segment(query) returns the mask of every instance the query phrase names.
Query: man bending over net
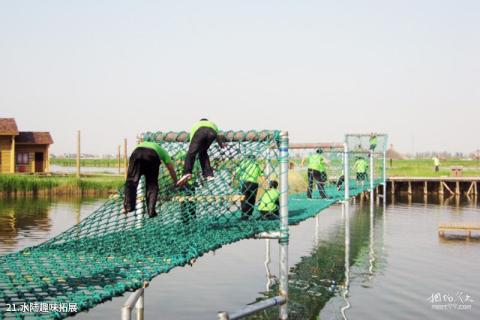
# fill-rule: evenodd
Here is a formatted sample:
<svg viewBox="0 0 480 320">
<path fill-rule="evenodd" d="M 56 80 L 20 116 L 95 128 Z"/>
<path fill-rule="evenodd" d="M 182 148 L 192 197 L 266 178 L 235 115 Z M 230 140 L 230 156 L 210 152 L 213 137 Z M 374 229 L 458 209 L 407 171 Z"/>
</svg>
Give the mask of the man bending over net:
<svg viewBox="0 0 480 320">
<path fill-rule="evenodd" d="M 187 155 L 186 154 L 185 165 L 183 172 L 183 176 L 178 180 L 177 185 L 182 186 L 189 180 L 192 178 L 192 174 L 193 166 L 197 156 L 198 155 L 203 175 L 206 180 L 213 180 L 213 170 L 210 164 L 210 160 L 208 154 L 208 150 L 212 143 L 216 140 L 221 148 L 224 148 L 223 139 L 218 133 L 218 128 L 216 124 L 204 118 L 194 124 L 190 132 L 190 143 Z"/>
<path fill-rule="evenodd" d="M 155 208 L 157 200 L 159 168 L 162 161 L 165 164 L 175 185 L 177 181 L 177 176 L 171 159 L 168 153 L 158 144 L 154 142 L 145 142 L 140 143 L 131 154 L 129 164 L 125 186 L 124 203 L 125 214 L 134 210 L 136 205 L 137 189 L 140 178 L 143 174 L 145 177 L 146 187 L 147 209 L 150 217 L 154 217 L 157 215 Z"/>
</svg>

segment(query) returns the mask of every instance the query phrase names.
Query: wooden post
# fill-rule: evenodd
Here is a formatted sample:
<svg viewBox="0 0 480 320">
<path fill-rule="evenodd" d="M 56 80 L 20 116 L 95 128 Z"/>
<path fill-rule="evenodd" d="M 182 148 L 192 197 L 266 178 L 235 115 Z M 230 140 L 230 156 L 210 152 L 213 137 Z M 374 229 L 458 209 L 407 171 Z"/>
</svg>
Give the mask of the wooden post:
<svg viewBox="0 0 480 320">
<path fill-rule="evenodd" d="M 443 180 L 442 182 L 443 186 L 449 191 L 451 195 L 454 195 L 455 194 Z"/>
<path fill-rule="evenodd" d="M 10 173 L 15 173 L 15 136 L 12 135 L 11 144 L 11 149 L 10 166 Z"/>
<path fill-rule="evenodd" d="M 411 181 L 408 181 L 408 195 L 412 195 L 412 188 Z"/>
<path fill-rule="evenodd" d="M 456 185 L 455 194 L 456 196 L 460 195 L 460 182 L 458 181 L 456 181 Z"/>
<path fill-rule="evenodd" d="M 444 194 L 444 192 L 443 181 L 440 181 L 439 186 L 439 193 L 442 197 Z"/>
<path fill-rule="evenodd" d="M 474 186 L 474 181 L 472 181 L 470 185 L 470 186 L 466 192 L 467 197 L 468 196 L 472 193 Z"/>
<path fill-rule="evenodd" d="M 80 145 L 80 130 L 78 130 L 77 135 L 77 151 L 76 168 L 76 177 L 79 178 L 80 178 L 80 154 L 81 150 Z"/>
<path fill-rule="evenodd" d="M 125 137 L 124 142 L 124 167 L 125 173 L 124 171 L 125 178 L 126 180 L 127 176 L 128 166 L 127 149 L 127 140 Z"/>
<path fill-rule="evenodd" d="M 391 194 L 394 195 L 395 193 L 395 183 L 392 179 L 391 184 Z"/>
<path fill-rule="evenodd" d="M 428 194 L 428 184 L 426 180 L 424 183 L 424 195 L 427 196 Z"/>
<path fill-rule="evenodd" d="M 49 151 L 50 145 L 47 145 L 46 150 L 46 160 L 45 169 L 46 173 L 49 173 L 50 171 L 50 153 Z"/>
<path fill-rule="evenodd" d="M 29 163 L 30 161 L 30 155 L 32 160 L 31 163 L 31 170 L 30 168 L 31 173 L 35 173 L 36 162 L 35 159 L 35 152 L 31 153 L 29 153 Z"/>
<path fill-rule="evenodd" d="M 118 145 L 117 153 L 118 167 L 118 174 L 122 173 L 121 172 L 121 147 L 122 146 Z"/>
<path fill-rule="evenodd" d="M 475 196 L 477 196 L 477 184 L 479 183 L 475 182 L 474 188 L 474 192 L 473 190 Z"/>
</svg>

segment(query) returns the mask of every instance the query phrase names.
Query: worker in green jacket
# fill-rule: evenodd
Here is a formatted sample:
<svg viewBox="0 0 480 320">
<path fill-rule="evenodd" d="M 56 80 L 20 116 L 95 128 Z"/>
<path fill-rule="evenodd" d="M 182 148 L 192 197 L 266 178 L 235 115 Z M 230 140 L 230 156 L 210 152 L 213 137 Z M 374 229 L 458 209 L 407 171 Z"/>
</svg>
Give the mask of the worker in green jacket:
<svg viewBox="0 0 480 320">
<path fill-rule="evenodd" d="M 319 192 L 320 198 L 328 198 L 324 186 L 328 179 L 326 169 L 326 161 L 323 155 L 323 149 L 317 149 L 315 153 L 309 155 L 308 160 L 308 169 L 307 171 L 308 177 L 307 198 L 312 198 L 312 192 L 314 181 L 316 184 Z"/>
<path fill-rule="evenodd" d="M 270 188 L 263 194 L 259 202 L 258 209 L 261 214 L 262 214 L 262 218 L 269 220 L 273 219 L 277 219 L 279 216 L 279 210 L 280 206 L 279 203 L 280 193 L 278 190 L 278 182 L 274 180 L 269 183 Z"/>
<path fill-rule="evenodd" d="M 177 185 L 181 186 L 191 179 L 192 175 L 193 166 L 197 156 L 198 155 L 202 171 L 203 177 L 208 181 L 213 179 L 213 171 L 208 154 L 208 150 L 212 143 L 216 140 L 221 148 L 224 148 L 223 137 L 219 134 L 219 130 L 216 124 L 204 118 L 194 124 L 189 134 L 190 143 L 186 158 L 182 177 L 178 180 Z"/>
<path fill-rule="evenodd" d="M 356 173 L 356 178 L 357 182 L 360 182 L 363 186 L 368 177 L 368 172 L 367 174 L 368 166 L 368 162 L 364 157 L 360 156 L 358 156 L 355 161 L 354 164 L 354 169 Z"/>
<path fill-rule="evenodd" d="M 180 188 L 179 193 L 185 198 L 181 200 L 180 210 L 181 208 L 182 222 L 185 224 L 189 222 L 193 218 L 195 218 L 196 214 L 196 200 L 192 199 L 195 195 L 196 182 L 192 172 L 192 178 L 189 180 Z M 183 176 L 184 164 L 187 153 L 188 152 L 184 150 L 180 150 L 174 156 L 177 169 L 178 167 L 178 176 Z"/>
<path fill-rule="evenodd" d="M 256 160 L 254 155 L 248 155 L 245 160 L 242 161 L 239 166 L 236 170 L 234 174 L 233 180 L 237 179 L 240 183 L 241 192 L 245 198 L 241 201 L 242 219 L 249 219 L 253 213 L 256 200 L 256 196 L 258 189 L 259 185 L 258 180 L 264 175 L 262 169 Z"/>
<path fill-rule="evenodd" d="M 174 184 L 177 182 L 177 176 L 171 159 L 168 153 L 157 143 L 144 141 L 137 145 L 130 157 L 125 186 L 124 191 L 124 209 L 125 213 L 135 210 L 136 205 L 137 189 L 139 181 L 142 175 L 145 175 L 147 207 L 147 210 L 150 217 L 155 217 L 157 214 L 155 210 L 157 200 L 158 186 L 159 167 L 162 162 L 166 165 Z"/>
</svg>

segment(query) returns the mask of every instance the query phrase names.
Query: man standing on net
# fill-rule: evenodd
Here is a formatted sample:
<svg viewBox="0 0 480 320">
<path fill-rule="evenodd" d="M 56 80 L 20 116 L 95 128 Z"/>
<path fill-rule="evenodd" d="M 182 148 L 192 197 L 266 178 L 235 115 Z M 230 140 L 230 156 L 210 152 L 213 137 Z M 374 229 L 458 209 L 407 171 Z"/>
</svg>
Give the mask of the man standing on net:
<svg viewBox="0 0 480 320">
<path fill-rule="evenodd" d="M 155 210 L 159 186 L 158 185 L 159 167 L 162 162 L 166 165 L 174 184 L 177 182 L 177 176 L 171 159 L 168 153 L 157 143 L 144 141 L 139 144 L 132 153 L 130 157 L 124 194 L 124 209 L 126 213 L 134 210 L 136 205 L 137 191 L 138 184 L 141 176 L 145 176 L 146 187 L 147 209 L 150 217 L 155 217 L 157 214 Z"/>
<path fill-rule="evenodd" d="M 324 186 L 327 181 L 326 165 L 326 161 L 322 154 L 323 154 L 323 149 L 317 149 L 315 153 L 309 155 L 307 160 L 308 164 L 308 179 L 307 198 L 312 198 L 312 194 L 313 184 L 316 183 L 319 193 L 321 199 L 328 198 Z M 304 160 L 301 164 L 303 165 Z"/>
<path fill-rule="evenodd" d="M 208 150 L 212 143 L 216 140 L 220 147 L 224 149 L 223 138 L 218 133 L 219 131 L 217 125 L 207 119 L 202 119 L 194 124 L 190 132 L 190 145 L 186 156 L 184 169 L 183 172 L 183 176 L 178 180 L 177 185 L 180 186 L 184 185 L 186 182 L 192 178 L 192 174 L 193 166 L 197 156 L 198 155 L 202 171 L 203 177 L 208 181 L 213 179 L 213 171 L 208 154 Z"/>
<path fill-rule="evenodd" d="M 242 201 L 241 201 L 242 219 L 249 219 L 253 213 L 256 200 L 256 197 L 259 185 L 258 182 L 259 178 L 263 176 L 263 171 L 260 166 L 256 160 L 254 155 L 248 155 L 245 160 L 242 161 L 239 166 L 236 170 L 234 174 L 233 180 L 237 179 L 240 183 L 241 191 L 244 197 Z"/>
<path fill-rule="evenodd" d="M 368 161 L 362 156 L 357 156 L 355 162 L 353 166 L 356 173 L 356 179 L 359 184 L 364 188 L 365 184 L 366 179 L 367 181 L 368 176 L 367 172 L 368 168 Z"/>
</svg>

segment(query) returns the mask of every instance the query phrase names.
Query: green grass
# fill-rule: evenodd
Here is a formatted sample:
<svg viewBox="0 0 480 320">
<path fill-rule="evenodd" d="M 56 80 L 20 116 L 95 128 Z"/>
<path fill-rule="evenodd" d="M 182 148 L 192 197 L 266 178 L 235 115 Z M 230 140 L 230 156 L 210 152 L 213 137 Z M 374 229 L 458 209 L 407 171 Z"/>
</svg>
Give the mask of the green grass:
<svg viewBox="0 0 480 320">
<path fill-rule="evenodd" d="M 440 171 L 435 173 L 433 163 L 431 159 L 415 159 L 411 160 L 393 160 L 393 167 L 390 167 L 390 163 L 387 159 L 387 176 L 425 177 L 430 177 L 451 176 L 451 166 L 459 166 L 463 167 L 463 176 L 480 176 L 480 163 L 476 160 L 458 160 L 454 159 L 441 161 L 440 166 Z"/>
<path fill-rule="evenodd" d="M 36 194 L 36 193 L 69 194 L 98 193 L 113 192 L 122 186 L 124 182 L 123 176 L 103 176 L 99 175 L 93 176 L 86 176 L 79 179 L 73 176 L 49 176 L 27 175 L 0 174 L 0 194 L 7 195 L 21 193 Z"/>
<path fill-rule="evenodd" d="M 118 159 L 81 159 L 79 164 L 83 167 L 118 167 Z M 66 158 L 51 158 L 49 162 L 53 165 L 56 165 L 70 167 L 76 167 L 76 159 Z M 121 159 L 121 168 L 124 164 L 123 159 Z"/>
</svg>

